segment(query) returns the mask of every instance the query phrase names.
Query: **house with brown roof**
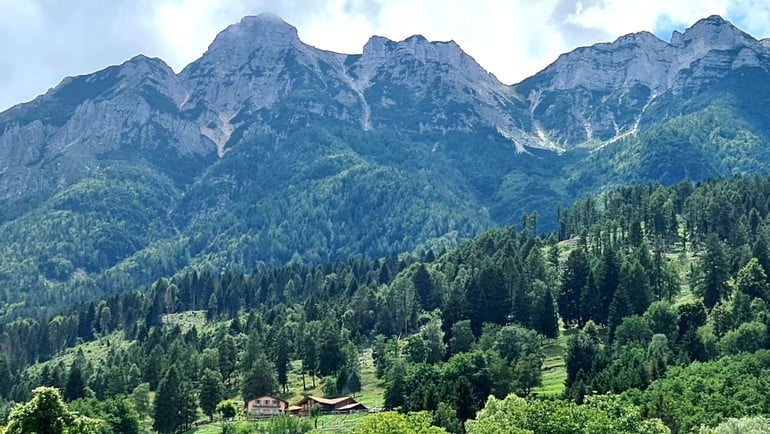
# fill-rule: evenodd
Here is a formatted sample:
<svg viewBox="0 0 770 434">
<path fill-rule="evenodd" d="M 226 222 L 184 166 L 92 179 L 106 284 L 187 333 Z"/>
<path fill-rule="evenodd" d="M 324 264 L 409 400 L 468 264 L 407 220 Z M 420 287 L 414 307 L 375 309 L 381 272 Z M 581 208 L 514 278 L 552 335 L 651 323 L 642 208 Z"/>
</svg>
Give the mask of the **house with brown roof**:
<svg viewBox="0 0 770 434">
<path fill-rule="evenodd" d="M 308 415 L 312 407 L 319 406 L 322 413 L 349 413 L 368 410 L 365 406 L 351 397 L 324 398 L 313 396 L 307 396 L 289 408 L 289 412 L 293 414 Z"/>
<path fill-rule="evenodd" d="M 252 399 L 245 403 L 246 414 L 250 416 L 259 416 L 257 417 L 272 416 L 282 414 L 287 412 L 289 406 L 288 402 L 274 396 L 266 395 Z"/>
</svg>

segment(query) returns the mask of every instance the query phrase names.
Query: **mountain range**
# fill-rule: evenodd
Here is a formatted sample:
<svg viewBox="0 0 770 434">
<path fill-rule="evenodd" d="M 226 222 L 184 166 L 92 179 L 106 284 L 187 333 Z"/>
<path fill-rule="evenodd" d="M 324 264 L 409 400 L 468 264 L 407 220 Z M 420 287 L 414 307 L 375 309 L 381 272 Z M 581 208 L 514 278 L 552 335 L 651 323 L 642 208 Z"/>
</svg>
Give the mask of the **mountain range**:
<svg viewBox="0 0 770 434">
<path fill-rule="evenodd" d="M 667 185 L 682 181 L 768 172 L 770 122 L 770 41 L 753 38 L 717 15 L 704 18 L 666 42 L 645 31 L 563 54 L 541 72 L 511 87 L 500 82 L 454 42 L 430 42 L 419 34 L 398 42 L 374 35 L 355 56 L 330 52 L 304 44 L 293 27 L 270 13 L 245 18 L 221 32 L 202 56 L 177 74 L 161 60 L 140 56 L 89 75 L 69 77 L 43 95 L 0 113 L 0 307 L 0 317 L 10 318 L 140 286 L 186 267 L 244 267 L 330 260 L 359 255 L 378 257 L 423 248 L 442 249 L 491 227 L 518 223 L 524 214 L 538 211 L 541 230 L 555 227 L 555 208 L 590 192 L 601 192 L 615 185 L 654 181 Z"/>
</svg>

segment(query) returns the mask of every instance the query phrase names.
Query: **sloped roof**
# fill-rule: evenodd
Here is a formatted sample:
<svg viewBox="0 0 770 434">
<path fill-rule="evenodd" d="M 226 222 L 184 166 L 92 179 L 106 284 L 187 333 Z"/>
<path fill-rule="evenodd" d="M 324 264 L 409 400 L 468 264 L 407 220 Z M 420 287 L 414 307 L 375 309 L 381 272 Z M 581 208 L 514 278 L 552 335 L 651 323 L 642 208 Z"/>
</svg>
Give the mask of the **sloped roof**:
<svg viewBox="0 0 770 434">
<path fill-rule="evenodd" d="M 344 401 L 353 398 L 347 397 L 329 398 L 325 398 L 313 396 L 309 395 L 301 400 L 295 405 L 299 405 L 306 402 L 307 400 L 311 400 L 321 404 L 334 406 Z"/>
<path fill-rule="evenodd" d="M 358 402 L 354 402 L 340 407 L 337 410 L 343 411 L 357 409 L 361 409 L 365 410 L 368 408 L 362 404 Z"/>
</svg>

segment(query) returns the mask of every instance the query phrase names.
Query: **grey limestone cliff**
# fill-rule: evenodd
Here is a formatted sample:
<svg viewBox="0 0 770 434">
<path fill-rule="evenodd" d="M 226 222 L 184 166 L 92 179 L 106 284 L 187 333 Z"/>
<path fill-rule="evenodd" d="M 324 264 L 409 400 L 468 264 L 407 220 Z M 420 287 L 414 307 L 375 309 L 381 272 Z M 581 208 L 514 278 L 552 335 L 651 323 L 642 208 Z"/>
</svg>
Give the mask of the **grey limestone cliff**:
<svg viewBox="0 0 770 434">
<path fill-rule="evenodd" d="M 645 110 L 666 93 L 693 95 L 739 68 L 752 67 L 770 70 L 770 60 L 767 45 L 746 34 L 721 17 L 712 16 L 699 21 L 682 33 L 674 32 L 670 42 L 665 42 L 647 31 L 624 36 L 611 43 L 603 43 L 577 49 L 560 57 L 541 72 L 517 85 L 516 89 L 528 99 L 533 120 L 534 131 L 566 148 L 576 146 L 591 140 L 608 141 L 636 132 Z"/>
<path fill-rule="evenodd" d="M 264 134 L 279 138 L 299 128 L 331 121 L 367 130 L 394 129 L 407 134 L 442 134 L 483 132 L 500 136 L 520 153 L 534 147 L 564 152 L 577 147 L 605 144 L 636 133 L 644 123 L 657 120 L 649 112 L 664 113 L 660 101 L 693 97 L 739 69 L 770 70 L 770 44 L 747 35 L 719 16 L 705 18 L 667 42 L 646 31 L 627 35 L 612 42 L 579 48 L 561 56 L 541 72 L 514 86 L 504 86 L 453 41 L 432 42 L 418 35 L 397 42 L 376 35 L 366 43 L 361 54 L 347 55 L 322 50 L 301 42 L 296 29 L 273 14 L 246 17 L 221 32 L 201 57 L 176 74 L 161 60 L 138 56 L 120 65 L 87 75 L 67 78 L 44 95 L 0 113 L 0 202 L 8 206 L 35 197 L 45 197 L 73 182 L 104 160 L 133 159 L 152 164 L 184 186 L 203 175 L 208 165 L 248 138 Z"/>
</svg>

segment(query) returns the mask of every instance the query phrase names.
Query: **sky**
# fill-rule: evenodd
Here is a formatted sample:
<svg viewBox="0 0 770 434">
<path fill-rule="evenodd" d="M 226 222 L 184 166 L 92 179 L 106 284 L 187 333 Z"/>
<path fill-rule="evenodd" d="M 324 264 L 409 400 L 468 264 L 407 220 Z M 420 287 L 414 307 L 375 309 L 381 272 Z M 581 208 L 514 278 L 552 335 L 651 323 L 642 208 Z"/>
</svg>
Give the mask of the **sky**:
<svg viewBox="0 0 770 434">
<path fill-rule="evenodd" d="M 414 34 L 420 34 L 431 40 L 454 40 L 483 67 L 508 84 L 516 83 L 544 68 L 561 54 L 577 47 L 611 41 L 624 34 L 647 29 L 668 42 L 673 30 L 682 31 L 701 18 L 715 14 L 722 16 L 758 39 L 770 36 L 770 1 L 764 0 L 378 0 L 0 0 L 0 110 L 31 99 L 59 83 L 64 77 L 89 73 L 123 62 L 138 54 L 161 58 L 177 72 L 203 54 L 218 32 L 247 15 L 272 12 L 297 28 L 303 42 L 320 48 L 345 53 L 360 53 L 364 44 L 373 34 L 400 41 Z"/>
</svg>

